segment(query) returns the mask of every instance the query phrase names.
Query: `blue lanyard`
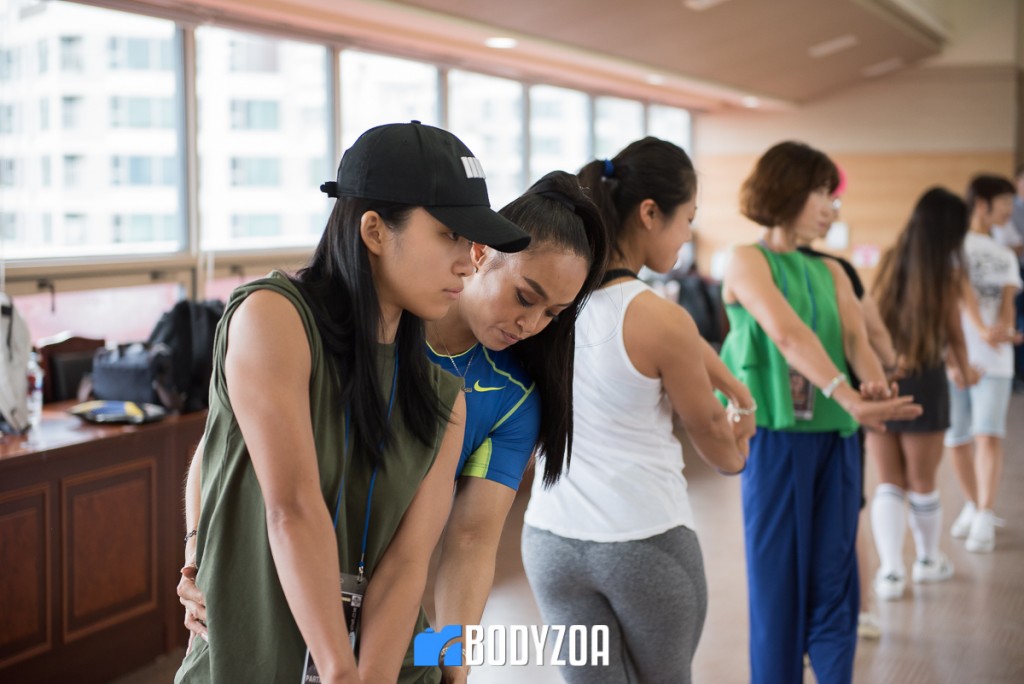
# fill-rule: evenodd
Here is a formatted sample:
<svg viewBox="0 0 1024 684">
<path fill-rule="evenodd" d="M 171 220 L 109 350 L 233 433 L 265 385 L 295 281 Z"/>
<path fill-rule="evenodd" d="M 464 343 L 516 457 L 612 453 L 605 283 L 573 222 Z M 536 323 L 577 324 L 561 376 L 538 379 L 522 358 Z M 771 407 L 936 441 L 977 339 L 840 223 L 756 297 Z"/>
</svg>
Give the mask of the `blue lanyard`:
<svg viewBox="0 0 1024 684">
<path fill-rule="evenodd" d="M 816 334 L 817 308 L 813 293 L 806 261 L 801 260 L 808 297 L 811 307 L 811 322 L 810 327 Z M 788 301 L 788 281 L 784 267 L 780 266 L 779 271 L 780 281 L 780 288 L 784 297 Z M 768 260 L 774 263 L 774 253 L 761 240 L 761 244 L 769 255 Z"/>
<path fill-rule="evenodd" d="M 371 511 L 371 506 L 378 466 L 376 463 L 371 476 L 365 512 L 364 529 L 361 545 L 361 553 L 358 568 L 358 572 L 360 579 L 364 576 L 365 560 Z M 336 504 L 334 518 L 334 528 L 337 529 L 341 503 L 345 487 L 345 480 L 349 451 L 351 431 L 351 416 L 350 409 L 346 406 L 345 415 L 345 449 L 343 459 L 343 471 Z M 392 384 L 387 413 L 387 421 L 390 422 L 396 391 L 399 365 L 396 351 Z M 383 450 L 383 440 L 378 447 Z"/>
</svg>

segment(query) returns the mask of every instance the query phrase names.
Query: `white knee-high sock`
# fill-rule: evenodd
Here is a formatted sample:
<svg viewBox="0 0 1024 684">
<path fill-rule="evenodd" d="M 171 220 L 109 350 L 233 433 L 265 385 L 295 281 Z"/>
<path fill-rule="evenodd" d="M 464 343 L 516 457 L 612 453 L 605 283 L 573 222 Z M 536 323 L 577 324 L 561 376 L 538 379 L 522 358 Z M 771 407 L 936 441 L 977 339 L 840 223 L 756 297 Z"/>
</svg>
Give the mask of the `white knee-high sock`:
<svg viewBox="0 0 1024 684">
<path fill-rule="evenodd" d="M 892 484 L 884 483 L 877 486 L 871 505 L 871 515 L 872 529 L 883 575 L 894 573 L 903 576 L 905 572 L 902 551 L 906 527 L 904 490 Z"/>
<path fill-rule="evenodd" d="M 926 493 L 907 492 L 910 505 L 909 523 L 914 538 L 918 560 L 935 560 L 938 556 L 938 547 L 941 533 L 942 513 L 940 498 L 938 490 Z"/>
</svg>

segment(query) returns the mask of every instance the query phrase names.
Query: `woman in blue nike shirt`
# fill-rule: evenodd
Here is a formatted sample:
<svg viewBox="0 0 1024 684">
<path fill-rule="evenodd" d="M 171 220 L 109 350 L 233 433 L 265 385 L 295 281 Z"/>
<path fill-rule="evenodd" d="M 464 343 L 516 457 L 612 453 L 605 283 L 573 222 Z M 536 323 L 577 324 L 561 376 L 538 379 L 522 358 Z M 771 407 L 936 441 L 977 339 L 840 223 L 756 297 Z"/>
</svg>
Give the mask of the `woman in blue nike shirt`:
<svg viewBox="0 0 1024 684">
<path fill-rule="evenodd" d="M 533 452 L 543 457 L 544 481 L 554 482 L 560 475 L 572 442 L 572 382 L 576 316 L 589 295 L 600 284 L 611 249 L 610 239 L 596 207 L 583 191 L 575 175 L 558 171 L 549 173 L 499 213 L 531 234 L 530 246 L 519 254 L 503 253 L 478 243 L 472 246 L 474 273 L 464 278 L 464 290 L 445 318 L 426 324 L 427 355 L 434 362 L 463 381 L 467 420 L 453 504 L 445 529 L 435 587 L 436 626 L 479 623 L 492 585 L 500 533 Z M 399 682 L 465 682 L 469 668 L 413 668 L 411 643 Z M 186 624 L 196 635 L 205 635 L 204 598 L 185 573 L 178 590 L 186 609 Z M 200 452 L 191 465 L 187 498 L 193 508 L 187 514 L 190 530 L 198 513 L 198 468 Z M 414 634 L 428 627 L 423 612 Z"/>
</svg>

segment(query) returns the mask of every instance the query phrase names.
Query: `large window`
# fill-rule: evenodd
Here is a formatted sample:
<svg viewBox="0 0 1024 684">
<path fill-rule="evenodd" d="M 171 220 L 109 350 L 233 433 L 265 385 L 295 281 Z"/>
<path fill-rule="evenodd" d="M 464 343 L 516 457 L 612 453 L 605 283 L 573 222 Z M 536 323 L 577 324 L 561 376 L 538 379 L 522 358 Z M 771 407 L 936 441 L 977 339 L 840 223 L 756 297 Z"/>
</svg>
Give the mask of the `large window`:
<svg viewBox="0 0 1024 684">
<path fill-rule="evenodd" d="M 254 249 L 315 244 L 324 228 L 330 203 L 318 185 L 332 176 L 328 163 L 330 122 L 327 104 L 327 51 L 323 46 L 288 40 L 280 40 L 219 28 L 203 27 L 196 29 L 200 224 L 202 228 L 201 246 L 203 250 Z M 308 217 L 311 212 L 319 213 L 323 220 L 312 225 Z M 311 183 L 311 166 L 319 169 L 318 179 Z"/>
<path fill-rule="evenodd" d="M 640 102 L 610 97 L 600 97 L 595 100 L 594 126 L 595 130 L 595 157 L 600 158 L 611 158 L 628 144 L 644 136 L 644 108 Z"/>
<path fill-rule="evenodd" d="M 31 13 L 8 12 L 3 18 L 14 23 L 0 30 L 0 49 L 16 49 L 30 64 L 21 70 L 27 75 L 4 89 L 4 97 L 25 114 L 12 120 L 21 129 L 5 147 L 3 156 L 18 159 L 18 192 L 0 193 L 0 213 L 18 216 L 16 227 L 3 249 L 7 259 L 42 257 L 106 257 L 127 253 L 176 252 L 185 245 L 185 222 L 182 218 L 182 162 L 178 110 L 179 95 L 174 46 L 179 42 L 174 22 L 67 2 L 38 3 Z M 161 216 L 161 229 L 152 231 L 115 229 L 117 215 L 128 212 Z M 50 66 L 49 45 L 57 46 L 55 63 Z M 122 128 L 138 129 L 126 135 Z"/>
<path fill-rule="evenodd" d="M 504 206 L 544 173 L 557 169 L 573 172 L 589 160 L 612 155 L 647 132 L 690 148 L 690 118 L 685 110 L 439 66 L 435 63 L 277 36 L 269 25 L 266 33 L 232 28 L 230 10 L 218 16 L 215 27 L 201 15 L 182 23 L 61 0 L 0 0 L 0 253 L 7 264 L 8 290 L 21 296 L 36 291 L 39 282 L 53 283 L 58 296 L 39 295 L 47 306 L 79 305 L 69 288 L 95 291 L 81 301 L 124 308 L 146 301 L 164 310 L 182 286 L 227 287 L 246 268 L 247 278 L 275 266 L 297 266 L 320 237 L 333 201 L 319 191 L 319 185 L 334 176 L 339 156 L 366 129 L 381 124 L 414 120 L 450 129 L 472 149 L 485 171 L 492 207 Z M 174 280 L 139 299 L 118 300 L 99 291 L 151 282 L 154 277 Z M 90 334 L 75 316 L 47 321 L 32 319 L 33 336 L 73 327 L 79 334 Z M 196 120 L 186 139 L 185 112 L 195 112 Z M 100 322 L 101 331 L 117 323 L 109 318 Z M 186 163 L 194 149 L 197 163 Z"/>
<path fill-rule="evenodd" d="M 488 191 L 492 206 L 497 209 L 519 196 L 525 189 L 523 123 L 523 85 L 517 81 L 457 70 L 449 72 L 449 127 L 471 150 L 480 161 L 486 175 Z"/>
<path fill-rule="evenodd" d="M 590 159 L 590 130 L 588 125 L 590 100 L 586 94 L 578 91 L 549 86 L 539 85 L 530 88 L 530 168 L 529 181 L 533 182 L 549 171 L 562 170 L 574 173 Z"/>
<path fill-rule="evenodd" d="M 648 134 L 674 143 L 691 153 L 691 122 L 689 112 L 683 109 L 658 105 L 650 105 L 648 109 Z"/>
<path fill-rule="evenodd" d="M 431 64 L 351 50 L 346 50 L 341 54 L 342 136 L 343 149 L 347 149 L 363 131 L 381 124 L 418 120 L 425 124 L 439 126 L 440 122 L 438 69 Z"/>
</svg>

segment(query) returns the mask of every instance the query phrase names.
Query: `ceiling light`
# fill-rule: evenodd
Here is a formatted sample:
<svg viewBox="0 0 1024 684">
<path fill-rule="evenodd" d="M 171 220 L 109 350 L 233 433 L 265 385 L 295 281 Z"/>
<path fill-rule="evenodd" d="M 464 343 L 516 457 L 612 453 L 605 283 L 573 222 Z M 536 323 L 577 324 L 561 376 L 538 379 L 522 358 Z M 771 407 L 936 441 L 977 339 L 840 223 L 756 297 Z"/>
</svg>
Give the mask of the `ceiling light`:
<svg viewBox="0 0 1024 684">
<path fill-rule="evenodd" d="M 813 58 L 820 58 L 831 55 L 854 46 L 858 44 L 858 39 L 853 34 L 848 34 L 814 45 L 808 49 L 808 54 Z"/>
<path fill-rule="evenodd" d="M 655 85 L 663 85 L 666 80 L 664 76 L 660 74 L 649 74 L 644 78 L 648 84 Z"/>
<path fill-rule="evenodd" d="M 744 96 L 741 101 L 742 105 L 747 108 L 758 108 L 761 103 L 759 98 L 755 96 Z"/>
<path fill-rule="evenodd" d="M 862 71 L 862 75 L 869 78 L 877 77 L 896 70 L 904 66 L 903 58 L 895 57 L 866 67 Z"/>
<path fill-rule="evenodd" d="M 682 0 L 682 5 L 694 11 L 701 11 L 706 10 L 723 3 L 728 0 Z"/>
<path fill-rule="evenodd" d="M 516 39 L 508 37 L 491 37 L 485 40 L 485 45 L 490 48 L 499 49 L 510 49 L 514 48 L 518 45 L 518 41 Z"/>
</svg>

